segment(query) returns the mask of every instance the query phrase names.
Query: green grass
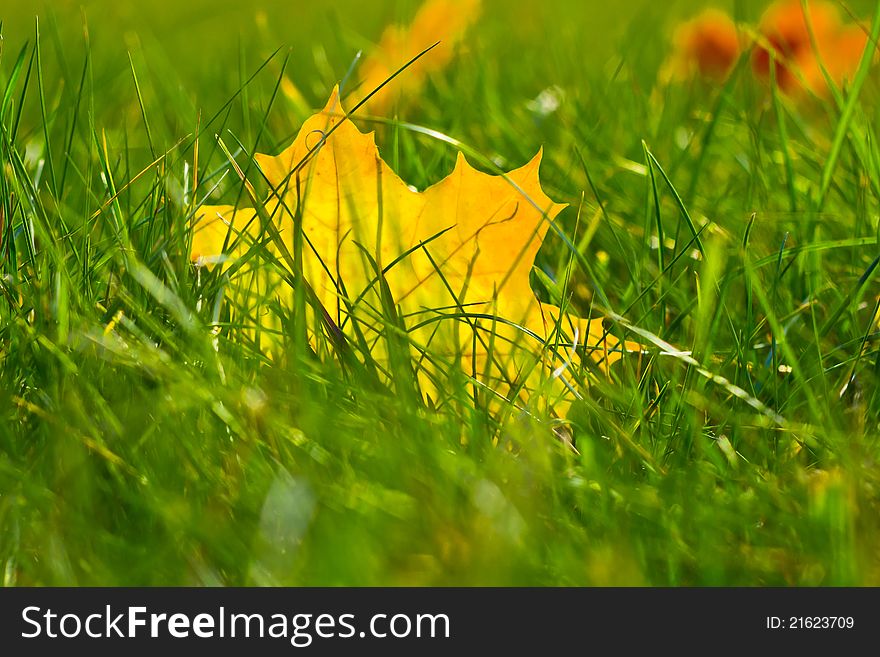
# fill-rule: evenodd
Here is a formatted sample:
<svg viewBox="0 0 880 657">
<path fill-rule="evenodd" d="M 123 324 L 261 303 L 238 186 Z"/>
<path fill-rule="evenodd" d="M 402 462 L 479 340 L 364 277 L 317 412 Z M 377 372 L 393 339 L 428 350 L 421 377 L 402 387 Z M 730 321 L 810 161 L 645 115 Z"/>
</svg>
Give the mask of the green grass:
<svg viewBox="0 0 880 657">
<path fill-rule="evenodd" d="M 382 155 L 408 182 L 422 188 L 450 172 L 457 150 L 430 129 L 505 169 L 525 163 L 543 144 L 542 179 L 553 200 L 570 203 L 538 259 L 534 284 L 540 295 L 567 294 L 582 312 L 614 317 L 609 330 L 647 344 L 590 385 L 568 419 L 575 450 L 559 437 L 559 421 L 538 410 L 494 409 L 453 366 L 444 372 L 442 405 L 425 404 L 404 362 L 384 384 L 367 349 L 353 340 L 347 357 L 303 348 L 305 302 L 287 310 L 289 345 L 280 358 L 266 359 L 224 299 L 224 274 L 192 267 L 187 256 L 188 222 L 199 202 L 246 199 L 220 140 L 243 169 L 251 167 L 248 152 L 278 152 L 310 112 L 276 91 L 281 75 L 289 76 L 316 109 L 388 21 L 411 17 L 416 3 L 316 3 L 294 15 L 289 2 L 266 1 L 262 11 L 222 2 L 168 2 L 166 12 L 95 0 L 82 13 L 71 3 L 3 9 L 0 81 L 0 576 L 5 585 L 242 584 L 397 585 L 880 585 L 880 346 L 877 265 L 880 248 L 880 88 L 875 67 L 834 100 L 788 100 L 754 81 L 744 61 L 727 85 L 657 85 L 671 27 L 699 4 L 634 3 L 620 14 L 593 2 L 489 3 L 462 56 L 391 124 L 376 124 Z M 565 94 L 557 111 L 545 116 L 530 109 L 529 101 L 554 85 Z M 742 1 L 730 7 L 741 20 L 756 20 L 764 3 Z M 386 307 L 387 341 L 400 343 L 404 329 Z M 851 3 L 869 25 L 873 3 Z"/>
</svg>

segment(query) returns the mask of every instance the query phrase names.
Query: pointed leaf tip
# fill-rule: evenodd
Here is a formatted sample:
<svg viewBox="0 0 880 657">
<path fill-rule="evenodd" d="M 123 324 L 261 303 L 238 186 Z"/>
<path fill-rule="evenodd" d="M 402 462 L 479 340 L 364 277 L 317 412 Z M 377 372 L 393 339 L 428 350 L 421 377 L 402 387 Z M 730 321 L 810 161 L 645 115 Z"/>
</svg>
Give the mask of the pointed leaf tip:
<svg viewBox="0 0 880 657">
<path fill-rule="evenodd" d="M 338 114 L 346 114 L 342 104 L 339 91 L 339 85 L 337 82 L 334 86 L 322 112 L 322 113 L 331 115 Z"/>
</svg>

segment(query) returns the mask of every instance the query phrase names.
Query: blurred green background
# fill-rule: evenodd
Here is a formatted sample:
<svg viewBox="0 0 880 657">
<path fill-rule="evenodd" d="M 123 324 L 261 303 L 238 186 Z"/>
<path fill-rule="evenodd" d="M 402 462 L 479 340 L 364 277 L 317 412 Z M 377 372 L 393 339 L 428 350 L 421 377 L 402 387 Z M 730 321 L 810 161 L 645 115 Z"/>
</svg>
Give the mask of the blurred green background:
<svg viewBox="0 0 880 657">
<path fill-rule="evenodd" d="M 24 43 L 34 43 L 35 15 L 40 17 L 44 52 L 42 64 L 48 105 L 71 101 L 81 82 L 85 53 L 89 51 L 89 78 L 101 92 L 101 101 L 88 109 L 97 125 L 111 129 L 138 124 L 140 113 L 130 67 L 137 69 L 144 101 L 165 147 L 191 131 L 199 113 L 212 115 L 275 50 L 281 50 L 264 72 L 248 86 L 226 125 L 245 139 L 253 135 L 253 127 L 268 105 L 284 57 L 289 56 L 287 75 L 311 107 L 322 107 L 331 87 L 346 76 L 359 50 L 369 53 L 388 24 L 408 24 L 419 7 L 417 0 L 313 2 L 208 0 L 137 2 L 105 0 L 6 3 L 2 11 L 5 58 L 9 61 Z M 756 23 L 768 3 L 763 0 L 731 0 L 718 2 L 630 0 L 621 3 L 561 0 L 539 2 L 483 0 L 481 14 L 466 40 L 466 60 L 478 66 L 455 62 L 436 80 L 459 97 L 463 107 L 457 112 L 446 111 L 429 84 L 422 102 L 404 108 L 400 118 L 451 132 L 475 146 L 504 151 L 492 126 L 478 121 L 503 103 L 512 115 L 547 87 L 560 86 L 570 100 L 587 107 L 589 115 L 577 117 L 583 131 L 591 129 L 590 123 L 614 119 L 617 108 L 606 105 L 609 85 L 627 85 L 632 97 L 648 97 L 655 85 L 658 71 L 668 55 L 673 27 L 707 7 L 724 8 L 738 21 Z M 268 118 L 278 130 L 290 135 L 306 114 L 303 108 L 280 107 Z M 526 135 L 518 151 L 525 154 L 552 138 L 539 131 Z M 841 11 L 864 19 L 873 3 L 868 0 L 853 0 Z M 144 133 L 131 130 L 127 147 L 143 147 Z M 27 124 L 36 126 L 37 108 L 32 95 Z M 492 92 L 504 89 L 500 102 Z M 638 151 L 638 138 L 631 145 Z"/>
<path fill-rule="evenodd" d="M 41 16 L 45 37 L 64 44 L 58 59 L 46 56 L 47 78 L 56 64 L 75 72 L 83 54 L 86 24 L 96 77 L 104 84 L 119 89 L 121 102 L 130 83 L 127 52 L 139 53 L 157 75 L 166 64 L 176 71 L 175 91 L 198 103 L 200 98 L 234 92 L 242 64 L 248 72 L 277 48 L 291 48 L 291 77 L 314 104 L 322 102 L 332 84 L 343 77 L 359 49 L 369 50 L 388 23 L 408 23 L 420 4 L 414 0 L 366 2 L 342 0 L 336 2 L 265 0 L 250 3 L 231 0 L 159 0 L 149 3 L 103 0 L 60 0 L 48 2 L 7 2 L 2 11 L 6 49 L 16 49 L 33 35 L 35 14 Z M 708 3 L 691 0 L 658 3 L 651 0 L 629 0 L 619 3 L 594 1 L 550 0 L 542 2 L 484 0 L 477 38 L 472 38 L 473 54 L 497 70 L 505 80 L 519 83 L 511 91 L 529 99 L 549 84 L 584 83 L 584 72 L 611 73 L 622 57 L 647 87 L 667 51 L 669 34 L 674 24 L 707 6 L 721 7 L 741 20 L 756 20 L 767 3 L 758 0 L 740 0 Z M 867 0 L 847 4 L 863 15 Z"/>
</svg>

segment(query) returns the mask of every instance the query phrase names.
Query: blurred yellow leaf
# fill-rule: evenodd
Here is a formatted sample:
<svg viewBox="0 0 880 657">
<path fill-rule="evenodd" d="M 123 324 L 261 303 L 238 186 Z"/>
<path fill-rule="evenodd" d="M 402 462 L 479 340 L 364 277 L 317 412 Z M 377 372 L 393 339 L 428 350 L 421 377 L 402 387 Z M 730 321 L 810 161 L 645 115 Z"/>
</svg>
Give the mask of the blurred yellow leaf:
<svg viewBox="0 0 880 657">
<path fill-rule="evenodd" d="M 385 282 L 407 328 L 424 386 L 429 389 L 431 360 L 418 357 L 422 349 L 460 360 L 465 371 L 500 395 L 517 397 L 542 385 L 562 399 L 572 395 L 562 380 L 575 343 L 602 367 L 621 358 L 619 341 L 605 335 L 601 320 L 590 321 L 537 301 L 528 279 L 536 255 L 554 217 L 563 207 L 544 194 L 539 181 L 540 151 L 529 163 L 500 177 L 478 172 L 459 154 L 453 173 L 420 193 L 409 186 L 379 157 L 373 133 L 363 133 L 345 116 L 335 91 L 324 110 L 305 121 L 292 145 L 277 156 L 257 154 L 255 160 L 274 191 L 259 206 L 265 212 L 227 206 L 203 206 L 197 214 L 191 257 L 201 262 L 239 261 L 259 239 L 281 265 L 252 267 L 253 279 L 233 285 L 233 298 L 269 336 L 282 329 L 276 314 L 257 300 L 267 297 L 292 308 L 294 294 L 290 280 L 297 222 L 302 226 L 301 271 L 328 318 L 349 338 L 355 322 L 381 359 L 387 307 L 376 272 L 383 269 Z M 244 276 L 248 268 L 239 266 L 237 276 Z M 277 230 L 275 241 L 265 237 Z"/>
<path fill-rule="evenodd" d="M 661 70 L 661 78 L 666 79 L 688 80 L 696 76 L 708 80 L 722 82 L 726 79 L 736 62 L 741 50 L 740 36 L 733 20 L 721 10 L 710 8 L 678 26 L 673 35 L 673 51 Z"/>
<path fill-rule="evenodd" d="M 752 54 L 752 67 L 758 77 L 767 80 L 773 69 L 779 89 L 793 96 L 807 90 L 824 96 L 830 93 L 825 75 L 837 86 L 852 80 L 868 42 L 868 33 L 860 25 L 843 23 L 837 4 L 824 0 L 813 0 L 807 3 L 797 0 L 780 0 L 770 5 L 762 16 L 757 29 L 760 38 Z"/>
<path fill-rule="evenodd" d="M 399 98 L 417 98 L 428 76 L 443 69 L 449 63 L 471 24 L 476 20 L 480 12 L 480 0 L 428 0 L 420 8 L 409 27 L 390 25 L 383 33 L 378 45 L 368 56 L 361 67 L 358 91 L 354 94 L 360 98 L 375 90 L 403 65 L 419 53 L 439 41 L 439 45 L 428 54 L 406 69 L 406 74 L 399 77 L 390 85 L 382 89 L 366 103 L 366 111 L 378 115 L 385 115 Z"/>
</svg>

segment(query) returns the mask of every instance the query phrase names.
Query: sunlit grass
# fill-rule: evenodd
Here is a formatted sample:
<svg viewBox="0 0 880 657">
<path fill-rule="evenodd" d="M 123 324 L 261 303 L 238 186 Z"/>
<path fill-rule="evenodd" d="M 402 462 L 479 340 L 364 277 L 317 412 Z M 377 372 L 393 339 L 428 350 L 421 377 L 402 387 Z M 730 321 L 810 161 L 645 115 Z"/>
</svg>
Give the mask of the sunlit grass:
<svg viewBox="0 0 880 657">
<path fill-rule="evenodd" d="M 317 316 L 305 304 L 269 309 L 282 317 L 284 347 L 269 359 L 261 348 L 252 309 L 235 305 L 231 288 L 272 263 L 259 241 L 237 269 L 197 268 L 189 261 L 189 225 L 201 202 L 248 203 L 232 158 L 250 180 L 259 180 L 249 154 L 279 151 L 349 69 L 397 12 L 410 17 L 415 7 L 307 9 L 297 29 L 287 7 L 269 1 L 263 13 L 199 2 L 141 22 L 89 5 L 85 19 L 65 4 L 53 11 L 17 9 L 4 20 L 0 80 L 0 572 L 5 584 L 474 584 L 831 585 L 880 583 L 878 500 L 878 218 L 877 69 L 870 69 L 835 98 L 790 98 L 755 80 L 744 58 L 725 84 L 656 84 L 676 15 L 635 6 L 618 16 L 559 1 L 531 11 L 526 3 L 489 3 L 467 40 L 469 50 L 395 117 L 355 116 L 361 128 L 376 129 L 381 155 L 409 183 L 422 189 L 449 173 L 461 148 L 485 171 L 520 166 L 543 145 L 542 180 L 549 196 L 568 205 L 538 258 L 533 286 L 545 300 L 567 299 L 580 313 L 609 316 L 608 331 L 646 344 L 606 373 L 574 367 L 567 374 L 586 387 L 564 423 L 539 400 L 503 407 L 452 360 L 429 352 L 439 397 L 426 402 L 411 368 L 376 362 L 367 343 L 351 342 L 345 354 L 328 338 L 309 342 L 303 327 Z M 738 20 L 755 20 L 764 5 L 741 2 L 733 7 Z M 379 307 L 385 336 L 406 336 Z M 591 52 L 591 25 L 607 27 Z M 851 6 L 870 25 L 872 6 Z"/>
</svg>

